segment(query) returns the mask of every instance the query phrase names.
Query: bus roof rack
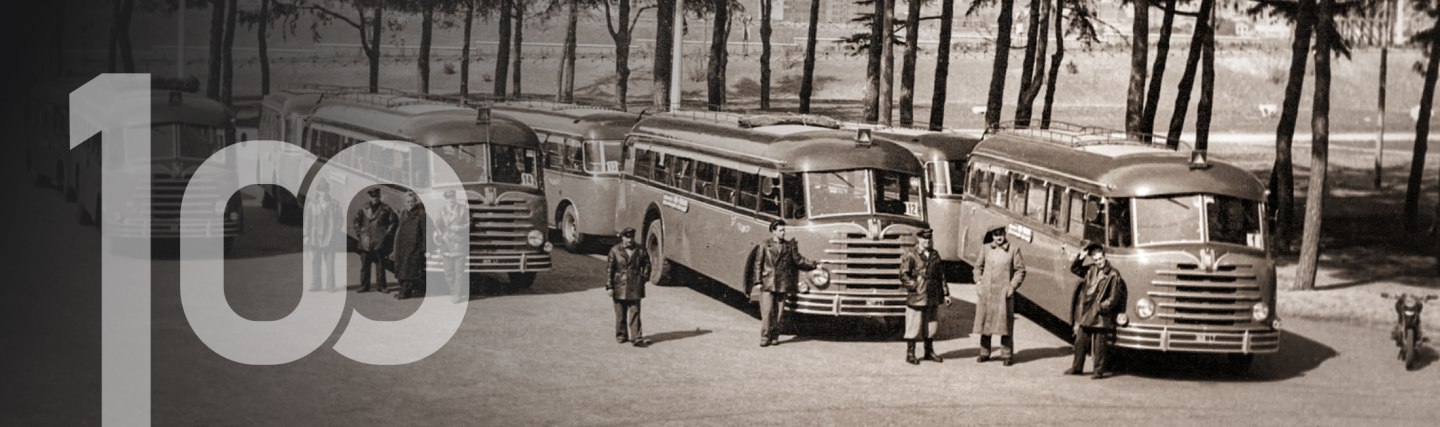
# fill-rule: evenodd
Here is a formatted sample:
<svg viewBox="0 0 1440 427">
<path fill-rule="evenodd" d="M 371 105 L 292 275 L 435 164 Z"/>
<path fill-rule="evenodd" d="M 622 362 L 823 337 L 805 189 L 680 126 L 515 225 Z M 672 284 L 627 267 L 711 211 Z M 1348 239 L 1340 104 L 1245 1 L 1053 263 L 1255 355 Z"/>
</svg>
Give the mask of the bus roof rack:
<svg viewBox="0 0 1440 427">
<path fill-rule="evenodd" d="M 1155 134 L 1128 132 L 1106 128 L 1080 125 L 1064 122 L 1052 121 L 1047 129 L 1032 127 L 1018 127 L 1014 121 L 1003 121 L 987 128 L 984 135 L 1003 133 L 1023 136 L 1051 143 L 1077 148 L 1099 145 L 1126 145 L 1159 148 L 1177 152 L 1184 148 L 1193 149 L 1190 144 L 1182 140 Z"/>
<path fill-rule="evenodd" d="M 712 111 L 698 111 L 689 110 L 681 111 L 655 113 L 656 116 L 670 116 L 737 126 L 746 129 L 768 126 L 789 125 L 798 125 L 820 127 L 830 129 L 841 129 L 841 122 L 830 117 L 815 115 L 791 114 L 772 114 L 746 115 L 732 112 Z"/>
</svg>

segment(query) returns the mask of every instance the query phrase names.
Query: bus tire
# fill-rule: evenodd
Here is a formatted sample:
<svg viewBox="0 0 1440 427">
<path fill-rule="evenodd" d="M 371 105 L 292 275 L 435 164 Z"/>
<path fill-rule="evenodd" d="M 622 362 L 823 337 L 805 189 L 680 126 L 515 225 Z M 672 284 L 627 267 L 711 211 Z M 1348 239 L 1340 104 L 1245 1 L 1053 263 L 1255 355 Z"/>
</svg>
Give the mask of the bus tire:
<svg viewBox="0 0 1440 427">
<path fill-rule="evenodd" d="M 664 247 L 663 221 L 659 218 L 650 221 L 646 228 L 644 246 L 651 258 L 651 272 L 650 283 L 660 286 L 670 286 L 673 278 L 672 267 L 665 256 Z"/>
<path fill-rule="evenodd" d="M 1255 358 L 1255 354 L 1228 354 L 1226 357 L 1226 365 L 1227 369 L 1231 374 L 1238 375 L 1243 375 L 1249 372 L 1250 368 L 1253 363 Z"/>
<path fill-rule="evenodd" d="M 510 288 L 517 290 L 531 288 L 536 280 L 537 273 L 533 272 L 529 272 L 519 273 L 514 272 L 508 273 L 508 277 Z"/>
<path fill-rule="evenodd" d="M 562 214 L 560 224 L 560 229 L 565 247 L 570 253 L 581 253 L 584 249 L 587 243 L 587 236 L 578 230 L 578 215 L 573 205 L 567 205 Z"/>
</svg>

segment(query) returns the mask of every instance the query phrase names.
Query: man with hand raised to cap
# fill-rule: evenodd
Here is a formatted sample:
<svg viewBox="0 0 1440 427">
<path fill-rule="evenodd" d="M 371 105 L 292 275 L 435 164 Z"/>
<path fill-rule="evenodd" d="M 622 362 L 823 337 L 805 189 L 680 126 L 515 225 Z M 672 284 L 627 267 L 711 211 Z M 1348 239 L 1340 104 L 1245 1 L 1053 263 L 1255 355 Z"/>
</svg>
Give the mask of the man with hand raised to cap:
<svg viewBox="0 0 1440 427">
<path fill-rule="evenodd" d="M 1084 278 L 1072 315 L 1074 326 L 1074 354 L 1072 367 L 1065 371 L 1065 375 L 1082 375 L 1087 350 L 1093 353 L 1094 367 L 1092 378 L 1099 379 L 1108 375 L 1105 363 L 1108 350 L 1108 341 L 1114 336 L 1115 316 L 1123 310 L 1125 302 L 1125 284 L 1118 271 L 1109 263 L 1102 245 L 1086 241 L 1082 252 L 1071 262 L 1071 273 Z"/>
</svg>

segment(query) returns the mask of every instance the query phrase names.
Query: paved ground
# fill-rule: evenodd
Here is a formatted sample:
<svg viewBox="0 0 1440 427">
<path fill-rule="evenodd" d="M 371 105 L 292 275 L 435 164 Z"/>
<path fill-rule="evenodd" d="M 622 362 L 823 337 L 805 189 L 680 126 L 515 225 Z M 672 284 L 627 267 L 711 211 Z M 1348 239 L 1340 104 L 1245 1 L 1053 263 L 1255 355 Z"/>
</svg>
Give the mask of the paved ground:
<svg viewBox="0 0 1440 427">
<path fill-rule="evenodd" d="M 530 291 L 476 295 L 462 328 L 447 346 L 425 360 L 405 366 L 377 367 L 352 362 L 331 349 L 336 336 L 310 356 L 286 366 L 240 366 L 209 351 L 192 332 L 179 305 L 174 253 L 162 253 L 154 265 L 154 419 L 157 424 L 563 424 L 703 424 L 1096 424 L 1436 424 L 1440 417 L 1434 398 L 1440 387 L 1435 351 L 1427 351 L 1420 371 L 1404 372 L 1383 329 L 1298 320 L 1286 322 L 1281 353 L 1259 359 L 1247 377 L 1219 374 L 1217 359 L 1145 356 L 1126 374 L 1101 381 L 1059 375 L 1069 362 L 1069 345 L 1027 319 L 1017 321 L 1017 365 L 975 364 L 976 340 L 969 332 L 974 297 L 970 285 L 951 285 L 961 301 L 946 310 L 939 350 L 948 358 L 944 364 L 906 365 L 895 332 L 876 321 L 804 322 L 776 348 L 758 348 L 756 312 L 737 296 L 708 281 L 692 281 L 692 286 L 651 289 L 644 306 L 645 329 L 657 343 L 647 350 L 615 344 L 611 335 L 611 309 L 600 282 L 601 262 L 589 256 L 556 252 L 557 269 L 544 274 Z M 10 221 L 5 236 L 19 250 L 6 257 L 11 286 L 3 299 L 5 376 L 3 425 L 94 423 L 99 412 L 98 233 L 74 224 L 74 208 L 51 189 L 12 186 L 24 208 L 9 208 Z M 298 228 L 279 224 L 251 198 L 247 199 L 247 229 L 228 264 L 227 294 L 238 313 L 255 320 L 277 319 L 292 310 L 299 295 Z M 347 305 L 373 319 L 399 319 L 414 311 L 418 301 L 398 302 L 380 294 L 349 294 Z M 19 168 L 4 166 L 5 180 L 19 183 Z"/>
</svg>

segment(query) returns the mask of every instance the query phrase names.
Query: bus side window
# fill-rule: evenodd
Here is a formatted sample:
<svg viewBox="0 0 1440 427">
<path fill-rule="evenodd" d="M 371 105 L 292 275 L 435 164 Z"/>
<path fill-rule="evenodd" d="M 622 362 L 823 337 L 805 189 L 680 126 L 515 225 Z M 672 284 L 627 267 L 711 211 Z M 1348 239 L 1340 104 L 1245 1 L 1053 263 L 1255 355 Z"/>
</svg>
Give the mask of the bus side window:
<svg viewBox="0 0 1440 427">
<path fill-rule="evenodd" d="M 645 180 L 650 180 L 652 169 L 652 155 L 650 151 L 643 149 L 635 149 L 634 176 L 641 178 Z"/>
<path fill-rule="evenodd" d="M 939 178 L 938 168 L 939 164 L 932 162 L 927 162 L 925 165 L 925 181 L 926 183 L 925 196 L 929 197 L 937 194 L 937 192 L 942 191 L 939 187 L 941 185 L 936 182 Z"/>
<path fill-rule="evenodd" d="M 760 179 L 759 175 L 750 173 L 741 173 L 739 183 L 739 195 L 737 201 L 737 207 L 748 210 L 756 210 L 757 208 L 760 183 Z"/>
<path fill-rule="evenodd" d="M 1011 196 L 1009 207 L 1012 212 L 1022 217 L 1026 215 L 1026 205 L 1028 192 L 1030 187 L 1028 179 L 1024 175 L 1013 175 Z"/>
<path fill-rule="evenodd" d="M 656 183 L 667 186 L 671 185 L 670 167 L 670 163 L 674 157 L 661 152 L 653 153 L 654 160 L 653 167 L 653 179 Z"/>
<path fill-rule="evenodd" d="M 695 168 L 695 192 L 704 197 L 712 199 L 716 198 L 715 179 L 715 174 L 716 166 L 710 163 L 701 161 L 696 163 Z"/>
<path fill-rule="evenodd" d="M 736 189 L 739 183 L 739 172 L 733 169 L 722 167 L 720 169 L 718 188 L 718 198 L 723 204 L 735 204 Z"/>
<path fill-rule="evenodd" d="M 543 163 L 546 168 L 554 170 L 559 169 L 560 160 L 563 156 L 558 138 L 542 133 L 537 132 L 537 137 L 541 140 L 546 152 Z"/>
<path fill-rule="evenodd" d="M 803 179 L 798 174 L 785 174 L 782 176 L 783 198 L 782 207 L 783 217 L 789 219 L 801 219 L 805 218 L 807 214 L 806 210 Z"/>
<path fill-rule="evenodd" d="M 779 177 L 761 177 L 760 181 L 761 189 L 761 212 L 779 217 L 781 214 L 781 195 L 782 191 L 780 187 L 781 183 Z"/>
<path fill-rule="evenodd" d="M 976 168 L 975 176 L 972 180 L 972 188 L 971 193 L 983 203 L 988 202 L 991 192 L 991 182 L 993 178 L 991 172 L 987 170 Z"/>
<path fill-rule="evenodd" d="M 954 195 L 962 195 L 966 190 L 966 174 L 964 173 L 966 165 L 964 160 L 957 160 L 949 162 L 947 173 L 949 180 L 949 194 Z"/>
<path fill-rule="evenodd" d="M 1107 228 L 1109 245 L 1113 247 L 1130 247 L 1132 242 L 1131 236 L 1134 234 L 1131 231 L 1130 206 L 1129 199 L 1107 199 L 1108 219 L 1109 223 Z"/>
<path fill-rule="evenodd" d="M 570 138 L 564 138 L 565 169 L 572 172 L 579 172 L 583 171 L 583 147 L 580 141 Z"/>
<path fill-rule="evenodd" d="M 1073 237 L 1084 238 L 1085 208 L 1085 195 L 1081 191 L 1069 191 L 1068 215 L 1069 221 L 1068 233 Z"/>
<path fill-rule="evenodd" d="M 1045 223 L 1062 231 L 1066 230 L 1068 223 L 1065 221 L 1068 216 L 1068 204 L 1064 203 L 1066 200 L 1065 188 L 1059 185 L 1050 185 L 1049 192 L 1049 208 L 1046 214 L 1046 218 Z"/>
<path fill-rule="evenodd" d="M 1046 198 L 1049 192 L 1050 184 L 1045 181 L 1033 178 L 1029 178 L 1027 184 L 1028 188 L 1025 214 L 1027 218 L 1031 219 L 1039 223 L 1043 223 L 1047 199 Z"/>
<path fill-rule="evenodd" d="M 679 190 L 690 193 L 693 189 L 693 162 L 691 159 L 671 156 L 675 163 L 674 172 L 674 177 L 675 185 Z"/>
<path fill-rule="evenodd" d="M 993 180 L 993 191 L 992 204 L 1002 208 L 1006 208 L 1008 201 L 1010 185 L 1010 174 L 1007 172 L 995 172 Z"/>
<path fill-rule="evenodd" d="M 1105 221 L 1100 198 L 1095 196 L 1088 196 L 1085 198 L 1084 219 L 1084 229 L 1083 238 L 1097 243 L 1105 241 Z"/>
</svg>

